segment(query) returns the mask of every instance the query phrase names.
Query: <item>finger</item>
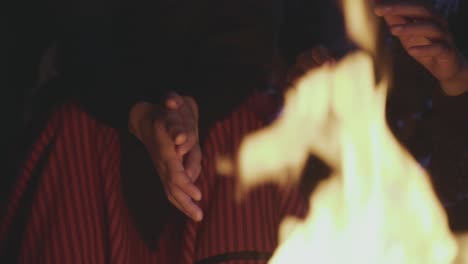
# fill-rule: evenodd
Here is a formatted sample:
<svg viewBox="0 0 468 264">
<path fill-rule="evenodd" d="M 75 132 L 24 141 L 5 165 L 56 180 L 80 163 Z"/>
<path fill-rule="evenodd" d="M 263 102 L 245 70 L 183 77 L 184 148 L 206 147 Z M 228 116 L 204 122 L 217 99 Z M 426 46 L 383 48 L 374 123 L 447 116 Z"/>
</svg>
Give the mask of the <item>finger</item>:
<svg viewBox="0 0 468 264">
<path fill-rule="evenodd" d="M 181 115 L 178 108 L 173 110 L 169 109 L 166 107 L 161 107 L 157 113 L 157 117 L 154 121 L 154 129 L 159 132 L 156 138 L 157 139 L 162 136 L 167 134 L 171 140 L 171 144 L 175 143 L 178 144 L 182 144 L 185 140 L 185 129 Z"/>
<path fill-rule="evenodd" d="M 190 197 L 186 195 L 183 191 L 175 186 L 171 191 L 172 198 L 176 201 L 177 201 L 180 206 L 185 214 L 191 218 L 196 221 L 201 221 L 203 217 L 203 214 L 201 209 L 194 203 Z"/>
<path fill-rule="evenodd" d="M 430 45 L 412 47 L 408 49 L 408 52 L 411 56 L 420 58 L 429 57 L 436 57 L 441 60 L 454 58 L 453 57 L 453 53 L 449 47 L 445 44 L 441 43 L 434 43 Z"/>
<path fill-rule="evenodd" d="M 430 18 L 435 17 L 435 14 L 428 8 L 422 5 L 418 4 L 404 3 L 394 4 L 379 5 L 373 9 L 377 16 L 384 16 L 388 15 L 395 16 L 407 17 Z"/>
<path fill-rule="evenodd" d="M 198 108 L 195 101 L 190 97 L 183 97 L 186 102 L 180 110 L 181 117 L 185 132 L 184 133 L 181 141 L 177 143 L 177 152 L 179 156 L 182 156 L 192 149 L 194 145 L 198 142 Z"/>
<path fill-rule="evenodd" d="M 193 146 L 198 140 L 198 132 L 197 128 L 198 116 L 198 109 L 195 101 L 190 97 L 183 97 L 184 103 L 174 114 L 173 121 L 173 127 L 171 128 L 174 139 L 177 145 L 179 145 L 178 150 L 178 154 L 181 156 L 186 154 Z"/>
<path fill-rule="evenodd" d="M 412 20 L 406 17 L 395 15 L 385 14 L 387 15 L 383 15 L 384 20 L 389 26 L 405 24 L 411 21 Z M 378 14 L 378 12 L 375 13 Z"/>
<path fill-rule="evenodd" d="M 202 169 L 202 166 L 200 161 L 200 166 L 197 167 L 194 174 L 195 175 L 194 182 L 196 182 L 196 180 L 200 177 Z"/>
<path fill-rule="evenodd" d="M 184 116 L 184 113 L 180 110 L 185 107 L 183 105 L 180 109 L 176 110 L 171 110 L 167 111 L 165 118 L 166 128 L 168 133 L 176 145 L 184 144 L 186 141 L 188 136 L 187 133 L 191 132 L 193 126 L 193 121 L 188 117 Z"/>
<path fill-rule="evenodd" d="M 384 19 L 387 24 L 387 25 L 391 26 L 396 25 L 400 25 L 408 23 L 410 21 L 406 18 L 401 16 L 396 15 L 386 14 L 387 10 L 385 6 L 381 6 L 374 9 L 375 14 L 378 16 L 383 16 Z"/>
<path fill-rule="evenodd" d="M 171 159 L 162 161 L 164 169 L 164 171 L 163 169 L 164 174 L 160 176 L 163 178 L 165 184 L 169 186 L 176 185 L 187 177 L 185 173 L 185 172 L 182 159 L 179 159 L 178 155 L 173 155 L 176 157 Z"/>
<path fill-rule="evenodd" d="M 424 37 L 433 40 L 445 40 L 448 38 L 446 32 L 441 28 L 437 25 L 433 23 L 425 21 L 420 22 L 408 23 L 404 25 L 396 25 L 391 27 L 391 32 L 394 36 L 401 37 L 410 37 L 408 36 L 417 37 Z"/>
<path fill-rule="evenodd" d="M 196 180 L 197 180 L 201 171 L 201 167 L 202 153 L 199 144 L 196 144 L 193 149 L 188 152 L 184 159 L 184 166 L 186 174 L 187 174 L 193 184 Z"/>
<path fill-rule="evenodd" d="M 179 117 L 177 113 L 171 113 L 173 114 L 168 114 L 166 117 L 166 128 L 167 132 L 175 145 L 179 145 L 184 143 L 186 141 L 187 137 L 186 133 L 187 133 L 182 120 L 180 116 Z"/>
<path fill-rule="evenodd" d="M 181 160 L 170 160 L 166 162 L 169 173 L 169 177 L 168 182 L 170 186 L 175 185 L 177 186 L 193 199 L 197 201 L 201 200 L 201 193 L 199 189 L 195 186 L 187 175 L 184 168 Z"/>
<path fill-rule="evenodd" d="M 171 160 L 177 160 L 178 158 L 176 151 L 176 147 L 173 140 L 167 130 L 166 125 L 159 121 L 154 122 L 154 144 L 150 151 L 153 158 L 160 162 L 163 162 L 164 165 L 166 165 L 164 162 Z M 158 168 L 161 169 L 163 168 Z"/>
<path fill-rule="evenodd" d="M 176 150 L 178 155 L 181 156 L 185 155 L 186 154 L 197 144 L 198 140 L 198 136 L 196 135 L 196 131 L 193 129 L 191 129 L 182 135 L 184 135 L 184 141 L 180 144 L 177 145 Z"/>
<path fill-rule="evenodd" d="M 191 181 L 185 173 L 184 171 L 184 179 L 175 184 L 181 190 L 189 196 L 194 200 L 196 201 L 200 201 L 202 199 L 202 195 L 201 192 L 197 186 L 193 183 Z"/>
<path fill-rule="evenodd" d="M 202 211 L 188 196 L 176 191 L 173 191 L 176 193 L 177 197 L 171 194 L 168 198 L 171 203 L 182 212 L 189 217 L 198 222 L 202 220 L 203 219 L 203 215 Z"/>
<path fill-rule="evenodd" d="M 415 4 L 407 3 L 409 4 L 402 3 L 404 4 L 382 5 L 379 6 L 374 9 L 375 14 L 379 16 L 384 16 L 388 24 L 393 26 L 396 20 L 400 20 L 404 19 L 410 22 L 416 19 L 419 20 L 431 20 L 445 27 L 447 26 L 447 21 L 437 14 L 431 9 L 420 4 Z"/>
<path fill-rule="evenodd" d="M 173 196 L 168 190 L 167 192 L 167 197 L 170 202 L 180 211 L 187 215 L 187 213 L 186 213 L 184 208 Z"/>
<path fill-rule="evenodd" d="M 173 110 L 174 110 L 180 107 L 184 102 L 182 96 L 181 96 L 174 92 L 170 92 L 167 96 L 165 100 L 165 105 L 168 109 Z"/>
<path fill-rule="evenodd" d="M 174 129 L 174 130 L 171 134 L 175 135 L 173 137 L 174 142 L 176 145 L 180 145 L 186 143 L 187 139 L 187 133 L 181 128 L 177 128 L 179 129 Z M 178 153 L 179 155 L 181 154 L 179 153 Z"/>
</svg>

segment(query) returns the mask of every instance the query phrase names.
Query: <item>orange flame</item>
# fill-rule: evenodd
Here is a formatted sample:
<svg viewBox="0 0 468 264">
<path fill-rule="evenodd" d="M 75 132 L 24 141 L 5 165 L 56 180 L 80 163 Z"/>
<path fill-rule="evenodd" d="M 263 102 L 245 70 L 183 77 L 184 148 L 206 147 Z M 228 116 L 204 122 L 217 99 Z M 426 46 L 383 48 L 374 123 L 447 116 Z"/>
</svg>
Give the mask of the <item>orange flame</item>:
<svg viewBox="0 0 468 264">
<path fill-rule="evenodd" d="M 349 35 L 368 53 L 359 52 L 349 55 L 334 67 L 323 67 L 308 73 L 300 80 L 295 88 L 287 92 L 283 115 L 272 125 L 245 138 L 239 153 L 239 168 L 241 187 L 248 188 L 266 181 L 285 183 L 297 181 L 309 155 L 314 154 L 320 157 L 332 167 L 333 173 L 330 178 L 322 182 L 310 198 L 309 215 L 304 221 L 292 218 L 286 219 L 279 230 L 281 243 L 270 263 L 455 263 L 467 263 L 468 255 L 459 249 L 468 244 L 468 237 L 460 237 L 457 242 L 448 227 L 447 219 L 433 191 L 427 174 L 407 152 L 400 146 L 385 123 L 385 104 L 388 80 L 383 79 L 379 84 L 375 84 L 372 58 L 369 54 L 374 54 L 376 42 L 375 24 L 365 1 L 347 0 L 344 3 Z"/>
</svg>

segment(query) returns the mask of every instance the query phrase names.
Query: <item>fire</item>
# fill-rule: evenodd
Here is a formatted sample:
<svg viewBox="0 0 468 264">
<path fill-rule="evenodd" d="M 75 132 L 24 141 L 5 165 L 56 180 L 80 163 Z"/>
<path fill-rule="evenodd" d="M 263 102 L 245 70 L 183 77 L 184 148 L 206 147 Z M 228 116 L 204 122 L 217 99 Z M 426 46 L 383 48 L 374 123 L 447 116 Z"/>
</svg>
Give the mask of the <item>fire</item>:
<svg viewBox="0 0 468 264">
<path fill-rule="evenodd" d="M 461 249 L 468 241 L 468 236 L 456 238 L 449 230 L 446 216 L 433 191 L 427 174 L 417 163 L 396 141 L 385 122 L 385 103 L 388 81 L 385 77 L 376 85 L 372 55 L 375 51 L 375 35 L 367 32 L 375 32 L 374 24 L 365 1 L 349 0 L 344 2 L 349 34 L 366 52 L 360 51 L 349 55 L 334 67 L 326 66 L 305 75 L 295 88 L 288 91 L 282 116 L 272 125 L 247 137 L 243 142 L 239 155 L 239 168 L 241 187 L 248 188 L 266 181 L 285 183 L 297 181 L 309 155 L 314 154 L 320 157 L 332 167 L 334 173 L 319 185 L 310 198 L 309 214 L 305 220 L 285 219 L 279 231 L 281 243 L 270 263 L 427 263 L 467 263 L 468 257 Z"/>
</svg>

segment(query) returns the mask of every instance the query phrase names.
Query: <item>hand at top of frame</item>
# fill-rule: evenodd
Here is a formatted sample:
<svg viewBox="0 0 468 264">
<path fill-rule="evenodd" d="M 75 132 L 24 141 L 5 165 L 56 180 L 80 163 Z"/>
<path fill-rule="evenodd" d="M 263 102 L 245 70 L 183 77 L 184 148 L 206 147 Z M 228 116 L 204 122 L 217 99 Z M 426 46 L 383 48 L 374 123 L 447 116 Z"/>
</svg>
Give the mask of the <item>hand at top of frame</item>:
<svg viewBox="0 0 468 264">
<path fill-rule="evenodd" d="M 468 65 L 465 59 L 459 52 L 456 47 L 446 21 L 429 8 L 418 4 L 398 3 L 400 4 L 380 5 L 375 8 L 376 15 L 383 17 L 390 28 L 391 34 L 398 38 L 406 51 L 412 57 L 428 70 L 434 77 L 438 79 L 445 94 L 452 96 L 460 95 L 468 90 Z"/>
</svg>

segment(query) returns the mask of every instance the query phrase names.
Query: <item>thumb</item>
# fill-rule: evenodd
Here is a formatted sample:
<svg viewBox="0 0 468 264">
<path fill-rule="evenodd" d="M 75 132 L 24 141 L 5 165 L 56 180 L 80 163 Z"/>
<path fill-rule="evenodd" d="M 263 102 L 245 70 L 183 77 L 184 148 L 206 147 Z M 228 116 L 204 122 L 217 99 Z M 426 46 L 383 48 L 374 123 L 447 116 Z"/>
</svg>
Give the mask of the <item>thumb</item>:
<svg viewBox="0 0 468 264">
<path fill-rule="evenodd" d="M 173 110 L 180 108 L 180 107 L 184 102 L 183 97 L 178 94 L 175 92 L 169 92 L 165 100 L 165 105 L 168 109 Z"/>
</svg>

